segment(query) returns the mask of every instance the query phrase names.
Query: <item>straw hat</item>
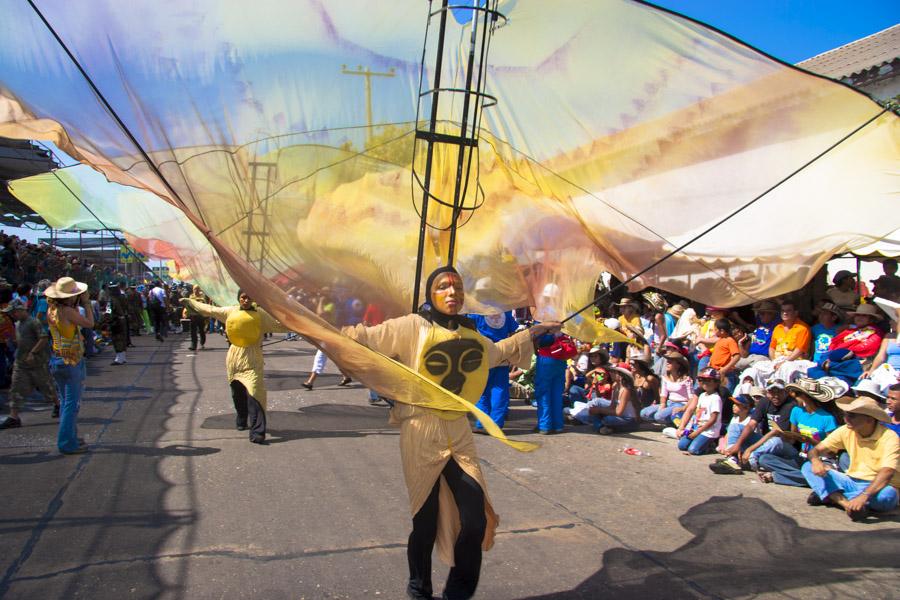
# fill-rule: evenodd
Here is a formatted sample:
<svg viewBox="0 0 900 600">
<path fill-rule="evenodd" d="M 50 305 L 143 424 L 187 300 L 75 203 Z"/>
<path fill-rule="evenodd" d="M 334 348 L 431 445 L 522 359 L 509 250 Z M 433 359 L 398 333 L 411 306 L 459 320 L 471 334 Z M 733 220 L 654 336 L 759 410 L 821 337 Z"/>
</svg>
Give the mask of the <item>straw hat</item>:
<svg viewBox="0 0 900 600">
<path fill-rule="evenodd" d="M 817 380 L 805 377 L 801 377 L 795 382 L 790 383 L 785 386 L 785 391 L 796 391 L 804 394 L 820 402 L 829 402 L 834 400 L 836 396 L 834 390 L 830 387 L 821 384 Z"/>
<path fill-rule="evenodd" d="M 759 302 L 757 306 L 753 308 L 753 312 L 757 313 L 762 312 L 772 312 L 777 313 L 780 311 L 778 304 L 771 300 L 764 300 Z"/>
<path fill-rule="evenodd" d="M 861 315 L 869 316 L 876 320 L 880 321 L 883 317 L 882 314 L 876 306 L 872 304 L 861 304 L 853 311 L 846 313 L 850 316 Z"/>
<path fill-rule="evenodd" d="M 633 372 L 621 363 L 618 364 L 620 365 L 607 367 L 608 371 L 614 371 L 628 378 L 633 382 L 634 378 Z"/>
<path fill-rule="evenodd" d="M 689 370 L 689 363 L 687 358 L 682 354 L 676 351 L 671 351 L 665 353 L 664 357 L 666 360 L 671 361 L 679 362 L 686 370 Z"/>
<path fill-rule="evenodd" d="M 883 422 L 890 422 L 891 418 L 885 410 L 881 408 L 873 398 L 866 396 L 853 398 L 849 397 L 844 397 L 836 399 L 836 404 L 840 409 L 846 413 L 853 413 L 866 415 Z"/>
<path fill-rule="evenodd" d="M 668 308 L 667 312 L 677 319 L 681 317 L 685 311 L 685 307 L 682 305 L 677 303 Z"/>
<path fill-rule="evenodd" d="M 664 297 L 659 293 L 650 291 L 642 294 L 644 298 L 655 310 L 660 311 L 666 311 L 667 303 Z"/>
<path fill-rule="evenodd" d="M 44 291 L 44 295 L 50 298 L 54 298 L 59 299 L 73 297 L 85 292 L 88 288 L 87 284 L 76 281 L 70 277 L 62 277 Z"/>
<path fill-rule="evenodd" d="M 614 305 L 622 307 L 625 306 L 630 306 L 636 308 L 637 304 L 635 300 L 627 297 L 623 297 L 619 302 Z"/>
</svg>

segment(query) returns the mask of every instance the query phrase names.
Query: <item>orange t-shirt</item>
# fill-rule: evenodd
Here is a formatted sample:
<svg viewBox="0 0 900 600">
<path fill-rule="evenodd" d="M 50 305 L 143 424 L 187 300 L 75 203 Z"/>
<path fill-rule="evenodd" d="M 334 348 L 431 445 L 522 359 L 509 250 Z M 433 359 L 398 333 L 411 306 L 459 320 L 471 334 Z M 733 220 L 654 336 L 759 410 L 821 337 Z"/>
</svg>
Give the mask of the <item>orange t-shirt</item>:
<svg viewBox="0 0 900 600">
<path fill-rule="evenodd" d="M 809 355 L 809 351 L 811 340 L 811 335 L 809 327 L 801 321 L 797 321 L 788 331 L 783 324 L 777 325 L 773 332 L 771 343 L 771 347 L 775 358 L 786 356 L 798 348 L 802 351 L 798 358 L 805 358 Z"/>
<path fill-rule="evenodd" d="M 741 354 L 737 343 L 733 337 L 726 338 L 720 338 L 713 347 L 710 358 L 709 366 L 717 370 L 724 368 L 731 360 L 733 355 Z"/>
</svg>

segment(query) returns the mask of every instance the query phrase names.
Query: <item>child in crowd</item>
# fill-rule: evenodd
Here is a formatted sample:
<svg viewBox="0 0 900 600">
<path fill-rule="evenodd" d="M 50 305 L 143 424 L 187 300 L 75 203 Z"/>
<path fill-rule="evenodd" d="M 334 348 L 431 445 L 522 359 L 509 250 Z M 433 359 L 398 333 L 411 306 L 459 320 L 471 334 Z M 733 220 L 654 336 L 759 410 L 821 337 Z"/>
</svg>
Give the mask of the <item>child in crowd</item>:
<svg viewBox="0 0 900 600">
<path fill-rule="evenodd" d="M 713 346 L 709 360 L 709 367 L 717 371 L 723 384 L 729 392 L 733 391 L 737 383 L 737 372 L 735 367 L 741 357 L 739 346 L 733 335 L 733 325 L 727 318 L 720 318 L 715 321 L 715 334 L 718 339 Z"/>
<path fill-rule="evenodd" d="M 680 417 L 690 399 L 693 385 L 690 375 L 690 368 L 688 360 L 684 355 L 676 351 L 671 351 L 665 354 L 666 364 L 666 372 L 661 381 L 658 403 L 652 404 L 641 410 L 640 416 L 644 420 L 652 420 L 658 424 L 667 425 L 672 424 L 673 419 Z"/>
<path fill-rule="evenodd" d="M 722 401 L 719 391 L 720 381 L 719 374 L 713 369 L 707 368 L 698 373 L 698 381 L 703 391 L 698 398 L 695 409 L 690 407 L 686 410 L 683 420 L 676 431 L 676 436 L 678 440 L 678 448 L 684 452 L 694 455 L 701 455 L 711 450 L 719 436 L 721 423 Z"/>
<path fill-rule="evenodd" d="M 742 432 L 751 422 L 751 411 L 754 406 L 754 399 L 749 394 L 739 394 L 729 398 L 733 405 L 733 415 L 726 429 L 726 449 L 734 447 Z M 709 465 L 710 470 L 718 474 L 742 474 L 742 468 L 734 453 Z M 750 435 L 745 437 L 743 447 L 739 447 L 740 452 L 759 439 L 760 435 L 755 431 L 751 431 Z"/>
</svg>

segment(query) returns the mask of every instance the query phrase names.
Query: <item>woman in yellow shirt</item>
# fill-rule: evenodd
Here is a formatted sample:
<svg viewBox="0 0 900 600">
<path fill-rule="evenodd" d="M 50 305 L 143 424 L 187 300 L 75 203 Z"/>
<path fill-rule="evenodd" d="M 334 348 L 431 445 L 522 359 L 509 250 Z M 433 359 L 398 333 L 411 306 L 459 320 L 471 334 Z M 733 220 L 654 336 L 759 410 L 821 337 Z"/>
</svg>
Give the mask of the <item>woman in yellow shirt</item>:
<svg viewBox="0 0 900 600">
<path fill-rule="evenodd" d="M 52 353 L 50 361 L 50 370 L 56 384 L 60 401 L 60 416 L 57 443 L 60 454 L 82 454 L 87 448 L 80 441 L 77 435 L 77 419 L 86 371 L 84 357 L 84 348 L 81 328 L 91 329 L 94 325 L 93 313 L 87 291 L 88 286 L 69 277 L 63 277 L 46 289 L 43 294 L 48 298 L 48 324 L 52 340 Z M 84 308 L 84 315 L 79 310 L 79 305 Z"/>
</svg>

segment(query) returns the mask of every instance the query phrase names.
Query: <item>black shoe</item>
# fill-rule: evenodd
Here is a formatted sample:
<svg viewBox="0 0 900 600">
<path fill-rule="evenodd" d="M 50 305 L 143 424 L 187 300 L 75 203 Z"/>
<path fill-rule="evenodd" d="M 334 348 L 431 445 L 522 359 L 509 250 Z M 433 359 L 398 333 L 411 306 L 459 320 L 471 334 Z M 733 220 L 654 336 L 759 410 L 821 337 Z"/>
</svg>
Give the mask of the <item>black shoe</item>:
<svg viewBox="0 0 900 600">
<path fill-rule="evenodd" d="M 250 442 L 255 444 L 262 445 L 268 445 L 268 442 L 266 440 L 265 435 L 261 435 L 263 436 L 251 436 L 249 439 Z"/>
<path fill-rule="evenodd" d="M 163 341 L 163 337 L 160 335 L 158 334 L 155 336 L 157 340 L 161 342 Z"/>
<path fill-rule="evenodd" d="M 301 385 L 308 390 L 311 391 L 313 390 L 313 384 L 305 382 L 304 381 Z"/>
<path fill-rule="evenodd" d="M 123 362 L 113 361 L 109 364 L 112 366 L 122 366 L 126 364 L 126 362 Z"/>
<path fill-rule="evenodd" d="M 338 385 L 341 386 L 345 386 L 349 385 L 352 381 L 351 377 L 346 376 L 345 375 L 341 381 Z"/>
<path fill-rule="evenodd" d="M 194 352 L 198 351 L 196 347 L 191 347 L 190 346 L 189 351 Z"/>
<path fill-rule="evenodd" d="M 0 429 L 4 429 L 21 428 L 22 424 L 20 419 L 9 416 L 0 424 Z"/>
<path fill-rule="evenodd" d="M 709 464 L 709 468 L 713 473 L 725 475 L 742 475 L 743 471 L 740 465 L 735 460 L 729 459 L 718 461 Z"/>
<path fill-rule="evenodd" d="M 60 450 L 60 453 L 64 455 L 72 455 L 83 454 L 88 451 L 88 447 L 86 445 L 82 445 L 74 450 L 70 451 L 64 451 Z"/>
<path fill-rule="evenodd" d="M 243 431 L 247 430 L 248 427 L 246 423 L 238 423 L 236 426 L 237 431 Z"/>
<path fill-rule="evenodd" d="M 809 506 L 825 506 L 827 503 L 819 497 L 816 492 L 811 492 L 807 497 L 806 501 Z"/>
<path fill-rule="evenodd" d="M 60 414 L 60 406 L 58 405 L 54 405 L 51 415 L 52 418 L 59 418 Z"/>
</svg>

